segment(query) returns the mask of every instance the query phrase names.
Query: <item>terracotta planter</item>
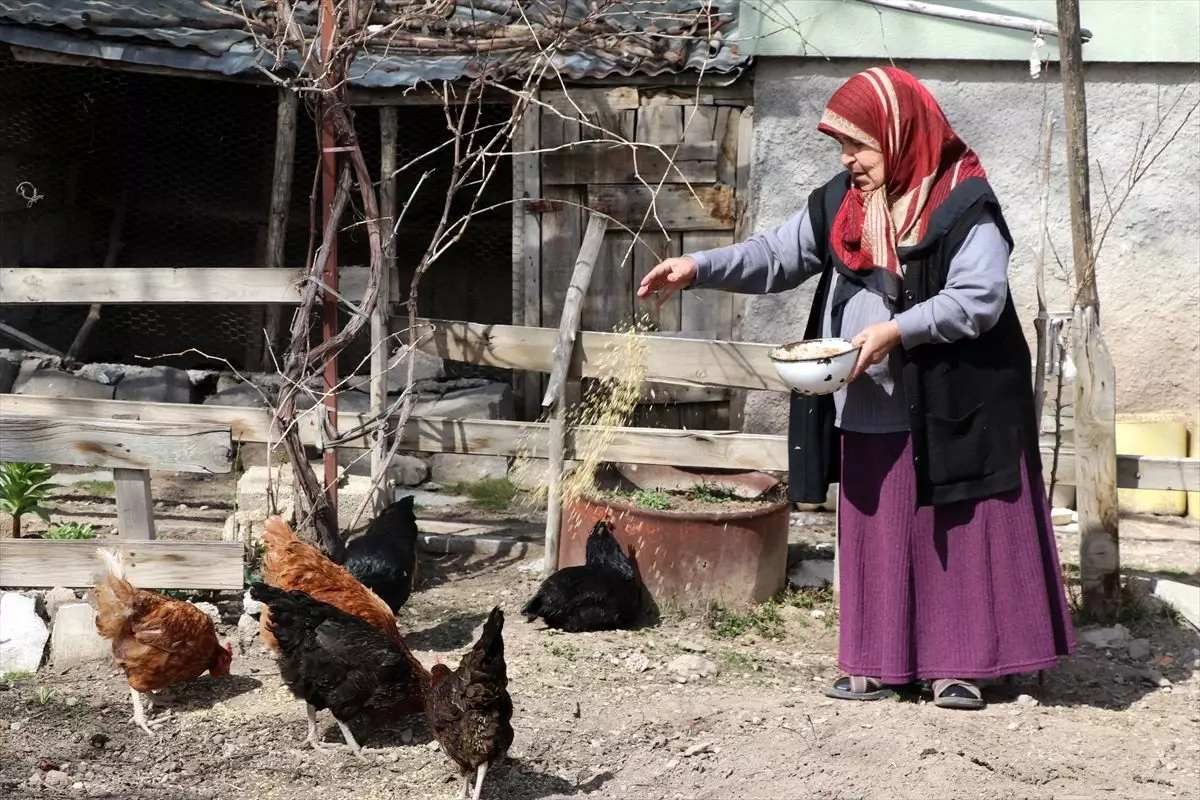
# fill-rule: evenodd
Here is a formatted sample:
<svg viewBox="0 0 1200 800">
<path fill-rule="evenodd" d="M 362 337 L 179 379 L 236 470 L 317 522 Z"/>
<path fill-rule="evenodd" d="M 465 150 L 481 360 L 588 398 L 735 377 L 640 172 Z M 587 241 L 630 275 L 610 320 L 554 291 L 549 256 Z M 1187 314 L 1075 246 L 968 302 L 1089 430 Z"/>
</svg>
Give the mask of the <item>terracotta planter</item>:
<svg viewBox="0 0 1200 800">
<path fill-rule="evenodd" d="M 647 510 L 619 500 L 581 498 L 568 503 L 563 510 L 558 568 L 584 563 L 586 538 L 606 510 L 611 513 L 615 534 L 627 552 L 632 546 L 643 583 L 656 603 L 669 602 L 691 608 L 705 607 L 714 600 L 735 608 L 764 602 L 785 586 L 789 519 L 788 503 L 780 501 L 749 510 L 703 513 Z"/>
</svg>

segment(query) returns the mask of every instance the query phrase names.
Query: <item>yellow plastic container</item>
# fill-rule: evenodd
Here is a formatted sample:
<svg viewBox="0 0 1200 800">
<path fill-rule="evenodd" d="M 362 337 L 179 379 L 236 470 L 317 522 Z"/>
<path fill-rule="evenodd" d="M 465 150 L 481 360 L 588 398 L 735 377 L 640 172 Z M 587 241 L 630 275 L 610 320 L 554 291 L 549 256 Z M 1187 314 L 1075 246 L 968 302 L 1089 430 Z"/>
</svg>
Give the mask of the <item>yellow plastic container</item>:
<svg viewBox="0 0 1200 800">
<path fill-rule="evenodd" d="M 1180 414 L 1167 412 L 1166 413 L 1118 414 L 1116 422 L 1116 447 L 1118 454 L 1184 458 L 1188 450 L 1187 418 Z M 1137 489 L 1118 489 L 1118 505 L 1121 513 L 1147 514 L 1166 516 L 1183 516 L 1187 510 L 1187 493 L 1180 491 Z"/>
<path fill-rule="evenodd" d="M 1200 458 L 1200 411 L 1196 415 L 1190 436 L 1189 453 L 1189 458 Z M 1188 517 L 1192 519 L 1200 519 L 1200 492 L 1189 492 L 1187 495 L 1187 503 Z"/>
</svg>

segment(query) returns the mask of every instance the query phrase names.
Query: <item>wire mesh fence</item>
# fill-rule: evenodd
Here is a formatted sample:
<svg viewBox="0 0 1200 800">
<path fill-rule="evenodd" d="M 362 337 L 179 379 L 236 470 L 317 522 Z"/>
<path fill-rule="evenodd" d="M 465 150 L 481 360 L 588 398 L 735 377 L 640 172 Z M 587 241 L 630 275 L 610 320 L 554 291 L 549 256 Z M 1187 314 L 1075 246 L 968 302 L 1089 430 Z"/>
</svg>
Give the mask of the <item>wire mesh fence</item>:
<svg viewBox="0 0 1200 800">
<path fill-rule="evenodd" d="M 275 139 L 277 93 L 273 87 L 69 66 L 21 63 L 0 47 L 0 267 L 101 267 L 108 258 L 115 267 L 256 267 L 264 265 Z M 145 358 L 182 367 L 218 366 L 223 359 L 238 368 L 254 367 L 262 309 L 254 305 L 108 305 L 87 343 L 89 361 L 133 363 Z M 475 220 L 465 236 L 430 272 L 422 288 L 422 314 L 500 324 L 511 320 L 511 212 L 506 206 Z M 401 300 L 440 213 L 450 166 L 446 147 L 399 177 L 399 196 L 403 201 L 424 172 L 433 170 L 401 228 L 397 249 Z M 316 126 L 301 106 L 284 260 L 288 267 L 303 268 L 309 251 L 310 200 L 318 155 Z M 0 319 L 57 348 L 66 350 L 86 315 L 87 306 L 5 306 L 0 297 Z M 402 107 L 398 164 L 434 150 L 450 137 L 442 107 Z M 357 127 L 368 164 L 377 174 L 380 157 L 378 109 L 357 109 Z M 369 263 L 365 228 L 351 225 L 339 238 L 339 261 L 344 265 Z M 511 196 L 511 171 L 505 158 L 479 205 L 502 203 Z M 370 350 L 364 335 L 342 355 L 343 370 L 361 362 Z M 483 118 L 507 119 L 508 107 L 487 107 Z M 123 206 L 123 224 L 113 224 Z"/>
</svg>

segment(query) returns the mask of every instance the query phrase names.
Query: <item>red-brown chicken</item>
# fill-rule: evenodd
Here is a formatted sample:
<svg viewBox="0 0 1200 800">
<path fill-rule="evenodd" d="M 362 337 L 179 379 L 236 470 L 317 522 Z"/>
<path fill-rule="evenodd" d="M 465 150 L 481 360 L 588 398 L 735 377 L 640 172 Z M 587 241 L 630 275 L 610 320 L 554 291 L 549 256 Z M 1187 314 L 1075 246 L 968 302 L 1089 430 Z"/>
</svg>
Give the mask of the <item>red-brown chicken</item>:
<svg viewBox="0 0 1200 800">
<path fill-rule="evenodd" d="M 396 641 L 401 642 L 394 614 L 384 601 L 350 574 L 347 570 L 331 561 L 317 548 L 300 540 L 281 517 L 273 516 L 266 521 L 262 539 L 266 549 L 262 568 L 264 583 L 289 591 L 298 590 L 364 620 Z M 279 645 L 270 629 L 270 611 L 265 606 L 260 616 L 260 628 L 263 639 L 272 650 L 278 651 Z"/>
<path fill-rule="evenodd" d="M 266 584 L 287 591 L 301 591 L 348 614 L 359 618 L 386 635 L 399 645 L 418 686 L 427 684 L 429 673 L 408 649 L 399 633 L 394 614 L 384 601 L 342 567 L 332 562 L 316 548 L 300 540 L 281 517 L 275 516 L 266 520 L 263 540 L 266 550 L 263 561 L 263 577 Z M 403 716 L 422 713 L 424 709 L 423 691 L 416 690 L 409 693 L 407 702 L 394 706 L 395 713 Z M 263 639 L 272 650 L 279 651 L 279 643 L 272 628 L 270 608 L 264 605 L 260 617 L 260 628 Z M 316 720 L 317 708 L 308 703 L 308 734 L 305 741 L 315 747 L 317 743 Z"/>
<path fill-rule="evenodd" d="M 121 554 L 98 548 L 98 553 L 106 565 L 107 573 L 95 588 L 96 625 L 100 635 L 111 641 L 115 664 L 124 670 L 130 687 L 134 713 L 132 720 L 150 736 L 154 735 L 147 721 L 142 695 L 197 678 L 208 670 L 215 678 L 229 675 L 232 654 L 229 645 L 222 647 L 216 636 L 212 621 L 204 612 L 192 604 L 136 588 L 124 578 L 124 564 Z M 152 706 L 152 697 L 146 697 L 146 706 Z"/>
</svg>

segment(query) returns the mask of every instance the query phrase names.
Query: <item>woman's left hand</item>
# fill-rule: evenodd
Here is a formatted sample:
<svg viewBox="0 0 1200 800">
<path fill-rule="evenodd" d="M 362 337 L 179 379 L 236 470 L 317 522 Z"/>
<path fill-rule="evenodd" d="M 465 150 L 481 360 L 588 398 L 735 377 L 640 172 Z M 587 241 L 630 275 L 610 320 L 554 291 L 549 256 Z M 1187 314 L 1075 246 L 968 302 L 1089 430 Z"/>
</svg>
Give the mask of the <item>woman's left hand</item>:
<svg viewBox="0 0 1200 800">
<path fill-rule="evenodd" d="M 852 339 L 852 344 L 861 347 L 856 365 L 849 377 L 848 382 L 855 380 L 871 366 L 882 362 L 887 356 L 901 341 L 899 324 L 894 320 L 870 325 Z"/>
</svg>

